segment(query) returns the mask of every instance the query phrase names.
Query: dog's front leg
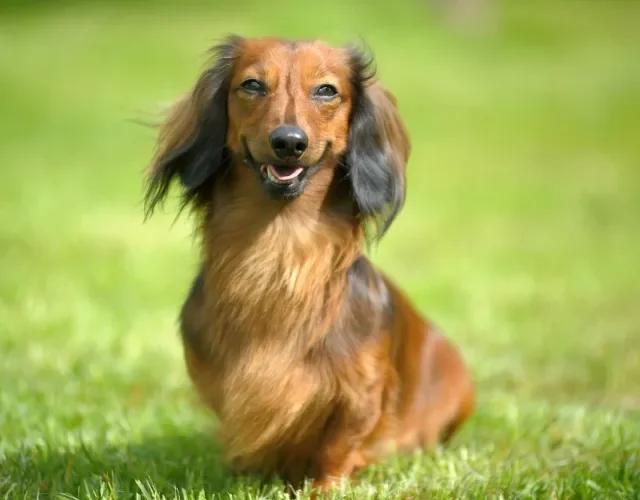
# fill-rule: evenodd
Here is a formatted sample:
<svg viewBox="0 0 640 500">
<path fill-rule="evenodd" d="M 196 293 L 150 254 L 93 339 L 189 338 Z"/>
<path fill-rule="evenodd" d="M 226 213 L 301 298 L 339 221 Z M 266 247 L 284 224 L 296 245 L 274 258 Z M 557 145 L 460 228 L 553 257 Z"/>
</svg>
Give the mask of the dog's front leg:
<svg viewBox="0 0 640 500">
<path fill-rule="evenodd" d="M 372 434 L 380 422 L 383 411 L 383 393 L 382 380 L 372 384 L 366 394 L 359 394 L 358 398 L 338 407 L 329 419 L 325 427 L 325 434 L 315 460 L 312 472 L 314 489 L 327 490 L 338 483 L 342 479 L 348 479 L 354 471 L 367 465 L 368 461 L 363 450 L 363 444 Z"/>
</svg>

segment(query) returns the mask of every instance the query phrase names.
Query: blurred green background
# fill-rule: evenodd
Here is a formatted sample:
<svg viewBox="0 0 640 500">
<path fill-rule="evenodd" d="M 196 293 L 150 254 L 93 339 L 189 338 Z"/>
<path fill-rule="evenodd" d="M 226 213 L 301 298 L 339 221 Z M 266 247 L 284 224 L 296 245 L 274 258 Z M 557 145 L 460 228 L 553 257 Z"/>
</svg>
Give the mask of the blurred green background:
<svg viewBox="0 0 640 500">
<path fill-rule="evenodd" d="M 407 290 L 418 306 L 455 339 L 471 366 L 480 390 L 479 412 L 448 449 L 431 456 L 399 457 L 364 472 L 359 483 L 346 493 L 354 498 L 485 497 L 499 495 L 632 497 L 640 487 L 640 2 L 617 0 L 513 0 L 474 7 L 473 0 L 409 0 L 360 2 L 268 2 L 16 1 L 0 3 L 0 473 L 0 498 L 34 498 L 37 492 L 82 498 L 175 497 L 279 498 L 281 487 L 227 474 L 210 433 L 211 418 L 195 404 L 184 370 L 175 318 L 195 271 L 197 252 L 189 217 L 176 218 L 175 204 L 143 222 L 143 172 L 151 156 L 155 130 L 137 125 L 191 86 L 205 62 L 205 50 L 227 33 L 321 39 L 340 44 L 364 38 L 375 52 L 379 76 L 395 94 L 413 140 L 407 207 L 371 257 Z"/>
</svg>

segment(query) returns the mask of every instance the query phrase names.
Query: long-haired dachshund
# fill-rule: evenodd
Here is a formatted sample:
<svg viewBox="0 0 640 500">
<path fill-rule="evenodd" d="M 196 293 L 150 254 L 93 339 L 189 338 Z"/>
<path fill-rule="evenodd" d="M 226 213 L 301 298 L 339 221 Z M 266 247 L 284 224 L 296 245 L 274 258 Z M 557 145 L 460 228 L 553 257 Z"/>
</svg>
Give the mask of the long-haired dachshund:
<svg viewBox="0 0 640 500">
<path fill-rule="evenodd" d="M 470 375 L 455 347 L 417 312 L 408 299 L 363 254 L 366 243 L 382 236 L 400 210 L 405 199 L 405 169 L 411 146 L 392 94 L 373 76 L 370 57 L 356 48 L 335 48 L 320 42 L 292 42 L 275 39 L 245 39 L 233 36 L 214 49 L 214 60 L 183 99 L 173 106 L 160 131 L 156 154 L 151 165 L 146 196 L 148 213 L 165 198 L 174 179 L 181 180 L 184 205 L 195 209 L 202 238 L 201 269 L 182 308 L 180 323 L 187 370 L 200 396 L 220 419 L 220 437 L 229 463 L 236 471 L 279 476 L 291 485 L 301 485 L 308 478 L 321 489 L 394 451 L 430 447 L 447 440 L 475 410 L 475 391 Z"/>
</svg>

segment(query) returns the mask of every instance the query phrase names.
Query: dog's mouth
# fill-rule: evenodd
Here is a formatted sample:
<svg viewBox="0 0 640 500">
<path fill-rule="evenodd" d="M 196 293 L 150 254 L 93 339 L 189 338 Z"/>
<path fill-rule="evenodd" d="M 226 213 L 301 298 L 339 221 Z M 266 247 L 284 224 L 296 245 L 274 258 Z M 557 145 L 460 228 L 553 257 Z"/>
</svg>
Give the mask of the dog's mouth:
<svg viewBox="0 0 640 500">
<path fill-rule="evenodd" d="M 263 164 L 260 168 L 262 175 L 267 177 L 272 182 L 278 184 L 289 184 L 295 181 L 302 175 L 304 168 L 300 166 L 293 166 L 269 164 Z"/>
<path fill-rule="evenodd" d="M 263 163 L 253 158 L 245 138 L 241 138 L 244 151 L 244 162 L 258 174 L 262 182 L 262 187 L 271 195 L 277 198 L 295 198 L 302 192 L 308 180 L 320 167 L 323 163 L 331 147 L 331 143 L 327 142 L 326 146 L 319 160 L 312 165 L 297 163 L 290 163 L 286 162 L 278 163 L 272 160 L 270 163 Z"/>
</svg>

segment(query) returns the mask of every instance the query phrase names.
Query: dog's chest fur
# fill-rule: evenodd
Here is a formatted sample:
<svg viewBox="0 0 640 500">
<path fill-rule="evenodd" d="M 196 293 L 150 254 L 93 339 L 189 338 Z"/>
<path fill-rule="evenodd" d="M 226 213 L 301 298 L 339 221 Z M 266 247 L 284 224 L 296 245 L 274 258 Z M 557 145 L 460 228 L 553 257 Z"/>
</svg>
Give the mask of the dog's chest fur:
<svg viewBox="0 0 640 500">
<path fill-rule="evenodd" d="M 222 221 L 213 217 L 204 230 L 209 243 L 205 245 L 204 303 L 205 347 L 209 357 L 206 380 L 195 381 L 201 391 L 207 392 L 207 399 L 216 401 L 216 411 L 221 421 L 221 437 L 228 456 L 239 468 L 278 467 L 273 461 L 289 460 L 278 455 L 278 448 L 296 449 L 312 446 L 338 395 L 335 367 L 329 359 L 309 356 L 310 351 L 336 323 L 344 297 L 347 270 L 357 254 L 353 236 L 336 232 L 334 220 L 332 229 L 324 228 L 322 217 L 298 219 L 295 212 L 279 214 L 266 224 L 243 216 L 243 210 L 237 210 Z"/>
</svg>

